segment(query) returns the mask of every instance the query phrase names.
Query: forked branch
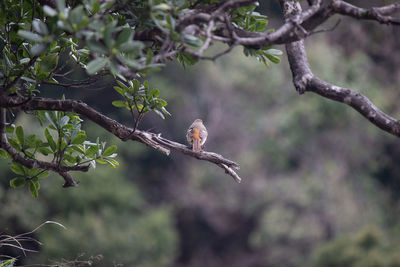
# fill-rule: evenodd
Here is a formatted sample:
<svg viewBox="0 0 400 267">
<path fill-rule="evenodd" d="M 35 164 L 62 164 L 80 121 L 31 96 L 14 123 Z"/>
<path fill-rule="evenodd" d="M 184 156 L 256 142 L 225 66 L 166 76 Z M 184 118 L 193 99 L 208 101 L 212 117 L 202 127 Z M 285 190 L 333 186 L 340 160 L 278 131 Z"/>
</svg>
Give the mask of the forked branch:
<svg viewBox="0 0 400 267">
<path fill-rule="evenodd" d="M 375 125 L 381 129 L 398 137 L 400 137 L 400 121 L 388 115 L 375 106 L 367 97 L 360 93 L 328 83 L 315 76 L 312 72 L 308 62 L 303 40 L 301 40 L 286 44 L 286 49 L 295 87 L 300 94 L 307 92 L 307 91 L 316 93 L 323 97 L 347 104 L 353 108 Z M 301 13 L 301 6 L 296 0 L 289 0 L 287 1 L 281 1 L 285 17 L 289 18 L 294 15 Z M 286 5 L 291 5 L 290 8 Z M 288 11 L 290 9 L 290 14 Z"/>
<path fill-rule="evenodd" d="M 15 108 L 26 111 L 35 110 L 54 110 L 72 112 L 82 115 L 97 124 L 117 137 L 125 141 L 127 136 L 132 140 L 140 142 L 152 148 L 160 151 L 169 156 L 170 151 L 174 150 L 195 158 L 211 162 L 222 168 L 238 182 L 242 181 L 233 169 L 238 170 L 240 165 L 216 153 L 203 151 L 201 152 L 195 152 L 185 145 L 164 138 L 159 134 L 152 133 L 147 131 L 135 130 L 120 123 L 112 119 L 97 111 L 83 102 L 69 99 L 65 100 L 44 98 L 38 98 L 28 99 L 24 97 L 11 97 L 4 94 L 0 98 L 0 107 L 7 108 Z M 67 181 L 70 176 L 68 170 L 75 170 L 74 167 L 70 167 L 60 166 L 58 169 L 50 163 L 37 161 L 33 162 L 24 158 L 20 155 L 12 147 L 7 145 L 5 134 L 2 137 L 2 145 L 7 147 L 6 151 L 13 155 L 13 159 L 28 167 L 35 166 L 56 171 Z M 81 165 L 79 168 L 83 168 Z"/>
</svg>

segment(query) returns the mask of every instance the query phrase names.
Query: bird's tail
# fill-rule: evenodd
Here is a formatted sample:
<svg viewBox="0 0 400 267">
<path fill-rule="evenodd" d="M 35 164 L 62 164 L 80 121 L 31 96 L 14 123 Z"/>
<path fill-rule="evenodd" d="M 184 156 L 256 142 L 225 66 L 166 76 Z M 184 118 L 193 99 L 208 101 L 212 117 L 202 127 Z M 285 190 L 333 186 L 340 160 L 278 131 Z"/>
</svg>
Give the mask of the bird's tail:
<svg viewBox="0 0 400 267">
<path fill-rule="evenodd" d="M 193 151 L 201 151 L 201 148 L 200 139 L 194 139 L 193 142 Z"/>
</svg>

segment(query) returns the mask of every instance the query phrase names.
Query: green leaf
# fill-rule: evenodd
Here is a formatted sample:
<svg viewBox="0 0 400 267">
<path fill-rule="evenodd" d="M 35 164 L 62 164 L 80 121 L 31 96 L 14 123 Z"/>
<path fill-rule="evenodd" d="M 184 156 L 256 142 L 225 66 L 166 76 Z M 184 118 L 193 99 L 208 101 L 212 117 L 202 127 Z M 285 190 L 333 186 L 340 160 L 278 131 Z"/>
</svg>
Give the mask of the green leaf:
<svg viewBox="0 0 400 267">
<path fill-rule="evenodd" d="M 48 46 L 47 45 L 47 44 L 42 43 L 40 44 L 36 44 L 30 49 L 31 53 L 33 56 L 37 56 L 43 54 L 46 50 Z"/>
<path fill-rule="evenodd" d="M 34 148 L 36 145 L 36 135 L 34 134 L 32 134 L 27 137 L 26 138 L 25 142 L 28 147 L 30 148 Z"/>
<path fill-rule="evenodd" d="M 53 153 L 53 151 L 46 147 L 41 147 L 37 149 L 38 152 L 46 156 Z"/>
<path fill-rule="evenodd" d="M 3 158 L 8 158 L 9 156 L 9 155 L 4 149 L 0 148 L 0 156 Z"/>
<path fill-rule="evenodd" d="M 12 147 L 19 151 L 21 150 L 21 148 L 19 144 L 17 139 L 15 138 L 9 138 L 8 140 Z"/>
<path fill-rule="evenodd" d="M 41 66 L 42 71 L 46 72 L 50 72 L 54 70 L 57 66 L 58 64 L 58 60 L 59 58 L 57 54 L 49 54 L 42 59 L 41 63 L 40 67 Z"/>
<path fill-rule="evenodd" d="M 83 146 L 81 145 L 75 145 L 77 146 L 72 146 L 68 147 L 72 149 L 73 150 L 74 150 L 79 153 L 83 154 L 85 153 L 83 149 Z"/>
<path fill-rule="evenodd" d="M 264 31 L 268 23 L 268 21 L 264 19 L 265 20 L 259 20 L 257 21 L 255 31 L 262 32 L 260 31 Z"/>
<path fill-rule="evenodd" d="M 89 49 L 93 51 L 94 52 L 101 54 L 107 54 L 108 52 L 107 48 L 101 43 L 100 42 L 95 40 L 96 39 L 88 39 L 86 43 Z"/>
<path fill-rule="evenodd" d="M 163 119 L 165 119 L 165 118 L 164 114 L 160 111 L 156 109 L 154 109 L 154 112 Z"/>
<path fill-rule="evenodd" d="M 22 165 L 18 163 L 14 162 L 12 166 L 10 168 L 14 173 L 20 175 L 24 175 L 22 176 L 26 175 L 25 171 Z"/>
<path fill-rule="evenodd" d="M 87 137 L 84 131 L 80 131 L 77 135 L 72 141 L 72 144 L 81 144 L 85 141 Z"/>
<path fill-rule="evenodd" d="M 280 50 L 276 49 L 269 49 L 264 52 L 271 55 L 280 56 L 284 53 Z"/>
<path fill-rule="evenodd" d="M 39 35 L 35 33 L 23 30 L 19 30 L 17 34 L 23 38 L 29 41 L 36 42 L 42 42 L 43 40 L 43 38 Z"/>
<path fill-rule="evenodd" d="M 57 11 L 50 7 L 46 5 L 44 7 L 43 5 L 43 10 L 45 14 L 51 17 L 53 17 L 57 15 Z"/>
<path fill-rule="evenodd" d="M 91 75 L 95 74 L 95 73 L 104 68 L 105 65 L 107 64 L 108 60 L 107 58 L 98 58 L 88 63 L 86 67 L 87 73 Z"/>
<path fill-rule="evenodd" d="M 133 37 L 133 33 L 134 33 L 132 29 L 130 28 L 124 28 L 118 36 L 116 43 L 117 46 L 119 46 L 124 43 L 132 39 Z"/>
<path fill-rule="evenodd" d="M 95 156 L 95 154 L 99 151 L 99 147 L 96 145 L 92 145 L 94 146 L 90 146 L 90 148 L 89 148 L 85 151 L 85 155 L 89 157 L 91 157 Z"/>
<path fill-rule="evenodd" d="M 76 158 L 68 154 L 64 154 L 64 159 L 68 161 L 70 163 L 75 164 L 76 162 Z"/>
<path fill-rule="evenodd" d="M 57 149 L 57 147 L 55 142 L 53 138 L 48 129 L 47 127 L 45 130 L 45 136 L 47 141 L 50 146 L 50 147 L 54 153 Z"/>
<path fill-rule="evenodd" d="M 161 111 L 165 114 L 171 116 L 171 113 L 167 111 L 168 110 L 164 107 L 161 107 Z"/>
<path fill-rule="evenodd" d="M 23 177 L 17 177 L 10 180 L 10 186 L 14 188 L 17 188 L 25 185 L 26 183 L 26 179 Z"/>
<path fill-rule="evenodd" d="M 96 1 L 94 1 L 92 5 L 92 13 L 94 14 L 98 12 L 100 8 L 100 2 Z"/>
<path fill-rule="evenodd" d="M 104 159 L 107 164 L 112 167 L 115 168 L 120 164 L 115 160 L 107 158 L 108 159 Z"/>
<path fill-rule="evenodd" d="M 111 146 L 110 146 L 103 152 L 103 156 L 106 157 L 111 155 L 117 150 L 117 146 L 113 145 Z"/>
<path fill-rule="evenodd" d="M 192 55 L 186 52 L 183 52 L 178 54 L 178 61 L 185 66 L 185 64 L 189 65 L 194 65 L 197 61 L 197 59 Z"/>
<path fill-rule="evenodd" d="M 47 112 L 45 112 L 44 115 L 45 117 L 53 127 L 57 129 L 57 126 L 50 114 Z"/>
<path fill-rule="evenodd" d="M 106 164 L 106 161 L 103 159 L 98 158 L 97 160 L 96 158 L 96 162 L 100 163 L 101 164 Z"/>
<path fill-rule="evenodd" d="M 107 47 L 111 49 L 112 48 L 114 43 L 114 39 L 112 38 L 112 34 L 115 29 L 115 25 L 114 23 L 110 23 L 108 24 L 107 24 L 103 33 L 103 39 L 107 46 Z"/>
<path fill-rule="evenodd" d="M 69 119 L 69 116 L 65 115 L 67 116 L 63 116 L 60 121 L 60 127 L 62 127 L 66 125 L 69 121 L 70 117 Z"/>
<path fill-rule="evenodd" d="M 154 88 L 154 89 L 151 90 L 149 95 L 150 97 L 154 97 L 155 98 L 159 96 L 160 94 L 159 90 Z"/>
<path fill-rule="evenodd" d="M 143 43 L 139 41 L 129 41 L 124 43 L 120 46 L 119 51 L 122 52 L 129 53 L 135 51 L 141 51 L 144 47 Z"/>
<path fill-rule="evenodd" d="M 129 89 L 128 88 L 123 82 L 117 80 L 116 82 L 119 84 L 117 85 L 119 85 L 125 90 Z"/>
<path fill-rule="evenodd" d="M 34 197 L 38 197 L 38 188 L 37 190 L 35 182 L 31 181 L 29 185 L 29 190 L 32 196 Z"/>
<path fill-rule="evenodd" d="M 14 124 L 10 124 L 12 125 L 8 125 L 6 128 L 6 132 L 10 134 L 14 132 L 15 126 Z"/>
<path fill-rule="evenodd" d="M 40 179 L 45 178 L 49 175 L 49 171 L 45 171 L 43 172 L 36 176 L 36 177 Z"/>
<path fill-rule="evenodd" d="M 16 258 L 14 258 L 0 262 L 0 267 L 13 267 L 16 260 Z"/>
<path fill-rule="evenodd" d="M 32 182 L 30 183 L 34 184 L 34 185 L 37 191 L 38 190 L 40 189 L 40 185 L 38 181 L 37 177 L 34 177 L 37 179 L 33 179 L 31 180 Z"/>
<path fill-rule="evenodd" d="M 135 80 L 132 81 L 133 87 L 133 93 L 135 94 L 139 91 L 140 85 L 139 81 L 135 79 Z"/>
<path fill-rule="evenodd" d="M 116 101 L 112 101 L 112 104 L 113 106 L 121 108 L 122 107 L 126 107 L 126 101 L 120 100 L 114 100 Z"/>
<path fill-rule="evenodd" d="M 154 102 L 156 102 L 156 106 L 159 108 L 167 106 L 167 102 L 164 100 L 159 98 Z"/>
<path fill-rule="evenodd" d="M 280 63 L 280 59 L 277 57 L 269 54 L 265 54 L 266 57 L 272 62 L 276 64 Z"/>
<path fill-rule="evenodd" d="M 37 32 L 42 35 L 47 35 L 48 33 L 47 25 L 43 22 L 41 20 L 35 19 L 32 23 L 33 29 Z"/>
<path fill-rule="evenodd" d="M 146 61 L 146 65 L 149 65 L 151 62 L 154 55 L 153 51 L 151 50 L 153 49 L 148 49 L 147 52 Z"/>
<path fill-rule="evenodd" d="M 24 132 L 22 126 L 18 126 L 16 129 L 16 135 L 20 144 L 23 145 L 24 145 Z"/>
<path fill-rule="evenodd" d="M 120 94 L 123 96 L 124 96 L 125 91 L 123 91 L 125 90 L 120 87 L 116 86 L 112 87 Z"/>
<path fill-rule="evenodd" d="M 198 38 L 195 36 L 187 34 L 183 34 L 183 41 L 188 44 L 196 47 L 200 47 L 201 46 L 203 42 Z"/>
</svg>

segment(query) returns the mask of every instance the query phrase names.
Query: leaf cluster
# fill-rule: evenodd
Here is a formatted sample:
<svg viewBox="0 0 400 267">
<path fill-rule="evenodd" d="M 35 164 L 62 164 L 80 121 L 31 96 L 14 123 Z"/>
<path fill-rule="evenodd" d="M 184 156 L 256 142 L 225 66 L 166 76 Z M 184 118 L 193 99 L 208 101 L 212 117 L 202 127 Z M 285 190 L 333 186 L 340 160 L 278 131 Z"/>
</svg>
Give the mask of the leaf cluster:
<svg viewBox="0 0 400 267">
<path fill-rule="evenodd" d="M 272 48 L 269 46 L 258 49 L 254 49 L 243 47 L 243 51 L 246 56 L 250 56 L 254 57 L 259 61 L 263 63 L 267 68 L 269 67 L 269 63 L 267 62 L 271 62 L 276 64 L 280 63 L 280 58 L 278 57 L 283 54 L 281 50 L 276 49 Z"/>
<path fill-rule="evenodd" d="M 44 139 L 36 136 L 35 134 L 26 135 L 22 126 L 17 126 L 11 125 L 7 127 L 8 140 L 14 149 L 23 154 L 25 158 L 32 159 L 42 158 L 47 159 L 53 163 L 64 166 L 78 166 L 88 164 L 95 169 L 96 163 L 107 164 L 112 167 L 118 166 L 118 162 L 115 160 L 117 147 L 114 145 L 107 147 L 105 142 L 100 142 L 98 138 L 95 143 L 88 141 L 85 131 L 81 129 L 81 120 L 76 114 L 68 112 L 52 111 L 37 111 L 37 118 L 44 129 Z M 18 176 L 10 180 L 10 186 L 16 188 L 28 185 L 29 190 L 34 197 L 38 197 L 38 191 L 40 188 L 39 179 L 47 177 L 50 171 L 39 168 L 34 168 L 30 169 L 20 163 L 14 161 L 10 169 Z M 5 158 L 12 157 L 0 148 L 0 155 Z"/>
<path fill-rule="evenodd" d="M 171 115 L 165 107 L 167 106 L 167 102 L 163 99 L 159 97 L 160 93 L 158 89 L 154 88 L 150 88 L 147 81 L 144 81 L 141 85 L 138 79 L 128 81 L 128 85 L 118 80 L 117 82 L 119 86 L 114 86 L 114 89 L 122 96 L 124 100 L 116 100 L 112 102 L 113 105 L 120 108 L 126 108 L 131 111 L 133 116 L 134 117 L 136 116 L 135 123 L 135 129 L 140 121 L 147 112 L 153 111 L 163 119 L 165 119 L 165 115 Z M 137 114 L 133 115 L 135 113 Z"/>
</svg>

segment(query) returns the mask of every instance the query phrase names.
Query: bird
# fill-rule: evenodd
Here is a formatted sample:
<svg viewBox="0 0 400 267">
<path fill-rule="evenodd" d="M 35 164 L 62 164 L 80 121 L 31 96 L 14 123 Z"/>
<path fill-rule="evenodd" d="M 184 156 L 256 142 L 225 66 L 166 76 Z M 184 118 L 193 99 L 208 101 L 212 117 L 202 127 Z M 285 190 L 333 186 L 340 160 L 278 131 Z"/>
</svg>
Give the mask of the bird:
<svg viewBox="0 0 400 267">
<path fill-rule="evenodd" d="M 187 131 L 186 136 L 187 140 L 190 145 L 192 145 L 192 150 L 198 152 L 202 151 L 202 147 L 206 141 L 208 134 L 207 130 L 203 123 L 204 122 L 200 119 L 196 119 L 190 126 Z"/>
</svg>

